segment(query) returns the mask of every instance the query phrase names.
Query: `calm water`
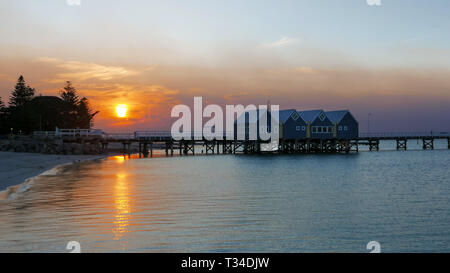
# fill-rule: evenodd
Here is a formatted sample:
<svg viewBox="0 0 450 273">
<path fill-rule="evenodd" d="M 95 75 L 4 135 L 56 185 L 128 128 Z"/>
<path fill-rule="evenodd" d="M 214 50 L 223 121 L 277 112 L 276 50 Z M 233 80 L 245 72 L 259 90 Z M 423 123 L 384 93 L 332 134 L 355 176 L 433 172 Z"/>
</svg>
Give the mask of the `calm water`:
<svg viewBox="0 0 450 273">
<path fill-rule="evenodd" d="M 40 176 L 29 190 L 0 202 L 0 252 L 65 252 L 66 243 L 73 240 L 80 242 L 83 252 L 119 252 L 123 251 L 142 252 L 367 252 L 366 245 L 371 240 L 380 241 L 383 252 L 450 252 L 450 150 L 436 150 L 432 151 L 398 151 L 361 152 L 355 155 L 206 156 L 123 160 L 119 157 L 61 168 L 62 174 Z"/>
</svg>

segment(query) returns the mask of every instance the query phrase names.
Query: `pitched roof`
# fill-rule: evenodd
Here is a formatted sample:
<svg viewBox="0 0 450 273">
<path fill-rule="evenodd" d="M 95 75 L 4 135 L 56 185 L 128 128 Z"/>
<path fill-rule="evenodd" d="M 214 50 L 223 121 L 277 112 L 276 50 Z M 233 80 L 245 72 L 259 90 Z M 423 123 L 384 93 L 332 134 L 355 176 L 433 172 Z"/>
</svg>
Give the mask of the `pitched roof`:
<svg viewBox="0 0 450 273">
<path fill-rule="evenodd" d="M 339 123 L 349 111 L 347 110 L 340 110 L 338 111 L 332 111 L 326 112 L 327 117 L 333 122 L 335 122 Z"/>
<path fill-rule="evenodd" d="M 312 122 L 324 111 L 320 109 L 321 110 L 314 110 L 304 111 L 300 111 L 298 112 L 301 118 L 306 122 Z"/>
<path fill-rule="evenodd" d="M 291 117 L 292 113 L 296 112 L 296 110 L 294 109 L 287 109 L 285 110 L 280 110 L 279 113 L 279 121 L 283 123 L 284 123 Z"/>
</svg>

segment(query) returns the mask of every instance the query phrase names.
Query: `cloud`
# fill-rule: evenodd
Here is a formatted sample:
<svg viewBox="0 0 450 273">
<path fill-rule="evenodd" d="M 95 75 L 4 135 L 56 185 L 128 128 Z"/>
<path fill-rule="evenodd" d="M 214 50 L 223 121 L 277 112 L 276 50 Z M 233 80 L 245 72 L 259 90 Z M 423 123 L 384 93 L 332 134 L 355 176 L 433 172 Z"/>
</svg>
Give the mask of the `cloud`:
<svg viewBox="0 0 450 273">
<path fill-rule="evenodd" d="M 55 58 L 41 57 L 36 60 L 37 62 L 50 64 L 67 71 L 68 72 L 62 73 L 58 73 L 55 79 L 51 80 L 54 82 L 58 82 L 65 81 L 69 79 L 76 79 L 82 81 L 91 79 L 95 79 L 105 81 L 121 78 L 138 74 L 138 71 L 131 70 L 121 66 L 108 66 L 95 63 L 90 63 L 75 61 L 65 61 Z"/>
<path fill-rule="evenodd" d="M 81 4 L 81 0 L 66 0 L 66 3 L 70 6 L 80 6 Z"/>
<path fill-rule="evenodd" d="M 287 46 L 296 42 L 299 39 L 294 38 L 286 37 L 288 36 L 283 36 L 282 38 L 276 41 L 268 43 L 264 43 L 263 46 L 267 48 L 278 48 Z"/>
<path fill-rule="evenodd" d="M 295 70 L 300 73 L 309 74 L 315 74 L 319 71 L 317 71 L 310 67 L 306 66 L 301 66 L 303 67 L 297 67 Z"/>
</svg>

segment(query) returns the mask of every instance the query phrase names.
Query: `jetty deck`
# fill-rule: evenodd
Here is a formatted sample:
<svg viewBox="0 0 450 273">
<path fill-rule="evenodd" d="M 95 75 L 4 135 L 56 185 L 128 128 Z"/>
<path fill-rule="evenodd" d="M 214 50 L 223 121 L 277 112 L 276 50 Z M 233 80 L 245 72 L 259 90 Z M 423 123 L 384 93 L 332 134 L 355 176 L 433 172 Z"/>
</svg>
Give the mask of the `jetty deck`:
<svg viewBox="0 0 450 273">
<path fill-rule="evenodd" d="M 207 154 L 232 154 L 241 153 L 246 154 L 269 153 L 346 153 L 359 152 L 361 146 L 367 146 L 369 151 L 380 151 L 380 141 L 393 141 L 396 145 L 396 150 L 408 150 L 408 142 L 413 141 L 421 142 L 423 150 L 435 150 L 435 140 L 443 139 L 447 139 L 447 148 L 450 149 L 450 133 L 446 132 L 435 133 L 431 132 L 403 133 L 362 133 L 358 138 L 342 139 L 335 138 L 327 139 L 279 139 L 275 149 L 266 150 L 261 148 L 263 144 L 270 145 L 270 141 L 252 140 L 228 140 L 225 134 L 219 139 L 206 137 L 196 134 L 197 138 L 192 137 L 188 139 L 176 140 L 172 137 L 171 133 L 167 131 L 141 131 L 128 134 L 107 134 L 102 141 L 106 146 L 111 142 L 118 142 L 123 144 L 123 154 L 131 154 L 131 144 L 137 143 L 139 147 L 139 155 L 144 157 L 153 156 L 153 151 L 155 146 L 164 147 L 166 155 L 172 155 L 176 152 L 186 155 L 196 153 L 195 147 L 202 146 L 202 150 Z"/>
</svg>

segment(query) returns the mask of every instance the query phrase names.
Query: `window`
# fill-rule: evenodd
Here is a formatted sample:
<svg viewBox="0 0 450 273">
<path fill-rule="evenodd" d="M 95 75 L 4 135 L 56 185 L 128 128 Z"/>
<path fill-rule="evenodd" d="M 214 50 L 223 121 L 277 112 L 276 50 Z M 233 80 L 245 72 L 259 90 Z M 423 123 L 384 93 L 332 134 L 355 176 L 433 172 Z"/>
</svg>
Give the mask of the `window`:
<svg viewBox="0 0 450 273">
<path fill-rule="evenodd" d="M 296 131 L 300 131 L 301 126 L 300 128 L 300 126 L 296 126 Z"/>
<path fill-rule="evenodd" d="M 317 127 L 313 126 L 315 127 L 312 127 L 313 131 L 312 129 L 313 133 L 315 133 L 317 132 Z"/>
<path fill-rule="evenodd" d="M 342 131 L 343 127 L 342 129 L 342 126 L 339 126 L 338 129 L 340 131 Z"/>
<path fill-rule="evenodd" d="M 332 127 L 328 127 L 328 132 L 331 133 L 333 132 Z"/>
<path fill-rule="evenodd" d="M 348 131 L 348 126 L 344 126 L 344 131 Z"/>
<path fill-rule="evenodd" d="M 318 127 L 318 132 L 321 133 L 322 131 L 322 127 Z"/>
<path fill-rule="evenodd" d="M 306 129 L 306 127 L 304 126 L 302 126 L 302 131 L 305 131 Z"/>
</svg>

